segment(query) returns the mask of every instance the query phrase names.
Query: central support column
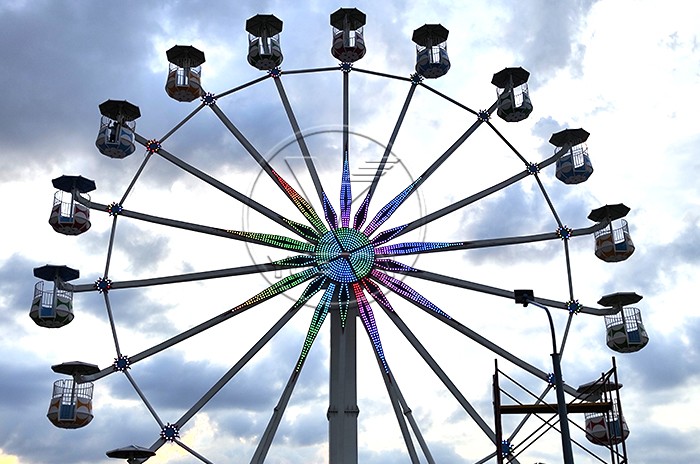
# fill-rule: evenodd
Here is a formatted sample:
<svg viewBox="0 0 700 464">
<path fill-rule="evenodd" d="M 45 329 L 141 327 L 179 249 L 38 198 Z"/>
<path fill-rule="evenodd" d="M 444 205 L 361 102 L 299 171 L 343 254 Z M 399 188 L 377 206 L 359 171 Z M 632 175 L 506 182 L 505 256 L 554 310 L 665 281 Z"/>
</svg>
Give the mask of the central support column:
<svg viewBox="0 0 700 464">
<path fill-rule="evenodd" d="M 329 406 L 327 417 L 329 421 L 329 463 L 355 464 L 358 462 L 358 434 L 357 429 L 359 409 L 357 405 L 356 347 L 357 309 L 356 305 L 352 301 L 349 306 L 345 328 L 342 327 L 338 308 L 334 305 L 331 315 L 330 367 Z"/>
</svg>

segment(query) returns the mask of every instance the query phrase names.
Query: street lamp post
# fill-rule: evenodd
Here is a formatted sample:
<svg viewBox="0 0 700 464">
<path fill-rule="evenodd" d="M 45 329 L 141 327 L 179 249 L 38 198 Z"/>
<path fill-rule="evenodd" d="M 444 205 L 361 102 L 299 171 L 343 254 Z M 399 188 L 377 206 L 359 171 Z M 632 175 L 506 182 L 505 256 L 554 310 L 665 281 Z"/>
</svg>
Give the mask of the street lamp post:
<svg viewBox="0 0 700 464">
<path fill-rule="evenodd" d="M 545 310 L 549 323 L 552 341 L 552 352 L 551 356 L 553 365 L 558 414 L 560 421 L 562 448 L 564 460 L 564 464 L 574 464 L 569 425 L 567 415 L 567 408 L 564 394 L 563 381 L 561 370 L 561 356 L 557 349 L 554 325 L 549 309 L 545 306 L 539 303 L 534 300 L 534 292 L 531 290 L 514 290 L 515 303 L 521 304 L 525 307 L 531 304 Z"/>
</svg>

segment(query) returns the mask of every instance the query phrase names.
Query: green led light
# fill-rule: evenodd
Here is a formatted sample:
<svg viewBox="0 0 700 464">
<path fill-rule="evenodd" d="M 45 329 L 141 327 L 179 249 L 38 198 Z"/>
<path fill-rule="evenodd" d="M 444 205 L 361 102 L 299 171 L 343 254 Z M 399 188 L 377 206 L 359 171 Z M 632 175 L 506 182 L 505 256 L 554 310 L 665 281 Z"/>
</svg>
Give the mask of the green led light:
<svg viewBox="0 0 700 464">
<path fill-rule="evenodd" d="M 335 282 L 342 283 L 356 282 L 368 275 L 373 268 L 375 255 L 373 246 L 368 237 L 358 230 L 343 227 L 325 233 L 314 249 L 317 265 L 321 272 Z"/>
</svg>

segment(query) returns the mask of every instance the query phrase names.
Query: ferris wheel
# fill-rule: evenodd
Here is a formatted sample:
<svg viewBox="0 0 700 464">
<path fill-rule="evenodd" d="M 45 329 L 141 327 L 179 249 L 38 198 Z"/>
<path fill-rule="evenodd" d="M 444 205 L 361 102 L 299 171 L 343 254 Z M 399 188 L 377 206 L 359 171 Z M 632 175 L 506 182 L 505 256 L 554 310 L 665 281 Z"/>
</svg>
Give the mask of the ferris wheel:
<svg viewBox="0 0 700 464">
<path fill-rule="evenodd" d="M 332 54 L 340 63 L 336 66 L 282 71 L 281 20 L 273 15 L 257 15 L 247 20 L 249 64 L 264 73 L 260 77 L 219 93 L 205 91 L 201 68 L 206 56 L 193 46 L 176 45 L 165 53 L 170 64 L 165 89 L 172 99 L 197 106 L 161 138 L 142 136 L 135 128 L 141 109 L 126 100 L 108 100 L 98 106 L 102 117 L 96 145 L 101 154 L 117 159 L 128 158 L 142 145 L 145 157 L 118 201 L 100 203 L 89 198 L 96 182 L 81 176 L 62 176 L 52 181 L 57 190 L 49 222 L 58 233 L 75 236 L 89 231 L 91 210 L 110 215 L 112 223 L 104 272 L 88 283 L 69 283 L 79 278 L 79 272 L 67 266 L 48 265 L 33 269 L 38 279 L 29 316 L 41 327 L 60 328 L 74 320 L 73 294 L 98 291 L 103 297 L 116 353 L 106 368 L 84 362 L 70 362 L 53 366 L 54 371 L 70 377 L 56 381 L 47 417 L 60 428 L 81 428 L 92 421 L 93 382 L 111 375 L 124 375 L 154 419 L 154 435 L 145 443 L 112 449 L 106 455 L 134 463 L 147 461 L 166 444 L 175 443 L 202 462 L 213 462 L 180 439 L 193 418 L 255 359 L 292 319 L 310 318 L 305 335 L 297 341 L 298 354 L 265 429 L 261 429 L 251 462 L 265 462 L 306 362 L 326 323 L 329 331 L 328 434 L 329 462 L 358 463 L 358 415 L 357 344 L 366 332 L 410 462 L 436 462 L 401 386 L 416 379 L 394 377 L 391 347 L 383 343 L 379 313 L 397 329 L 494 448 L 479 461 L 518 462 L 517 431 L 506 437 L 498 424 L 478 412 L 401 315 L 407 311 L 422 311 L 452 332 L 454 337 L 475 343 L 540 382 L 545 393 L 555 388 L 580 402 L 568 410 L 586 412 L 584 433 L 591 442 L 614 450 L 612 462 L 625 463 L 625 451 L 617 451 L 629 432 L 619 404 L 617 380 L 611 377 L 577 388 L 565 384 L 559 374 L 530 363 L 456 319 L 456 309 L 436 304 L 436 296 L 443 287 L 546 308 L 567 313 L 567 335 L 578 314 L 604 317 L 608 347 L 619 352 L 635 352 L 649 341 L 639 310 L 628 306 L 642 299 L 634 293 L 622 292 L 604 296 L 597 307 L 584 305 L 575 297 L 569 241 L 592 235 L 596 257 L 608 262 L 625 261 L 635 250 L 625 218 L 630 209 L 621 204 L 605 205 L 590 212 L 591 226 L 572 230 L 564 224 L 546 190 L 541 174 L 551 166 L 558 180 L 571 185 L 586 181 L 594 172 L 586 145 L 589 133 L 577 127 L 552 134 L 553 155 L 531 162 L 504 136 L 493 115 L 508 123 L 523 121 L 534 111 L 527 84 L 529 72 L 520 67 L 508 67 L 492 75 L 497 99 L 488 109 L 474 110 L 427 84 L 448 74 L 451 64 L 446 45 L 449 30 L 439 24 L 425 24 L 413 32 L 416 49 L 415 72 L 405 77 L 356 67 L 365 54 L 365 14 L 354 8 L 342 8 L 331 14 Z M 223 325 L 269 300 L 287 309 L 208 390 L 179 417 L 166 419 L 130 372 L 139 370 L 139 363 Z M 260 275 L 271 276 L 262 288 L 237 287 L 235 305 L 135 354 L 127 355 L 121 336 L 130 329 L 118 324 L 112 295 L 124 289 L 148 289 L 166 284 L 173 294 L 186 283 Z M 163 229 L 184 231 L 193 237 L 245 243 L 255 262 L 247 265 L 243 257 L 233 267 L 127 280 L 111 279 L 112 254 L 120 245 L 118 223 L 138 220 Z M 460 254 L 467 250 L 493 250 L 549 241 L 561 242 L 565 259 L 568 299 L 563 301 L 535 296 L 531 290 L 504 289 L 464 279 L 454 268 L 441 273 L 421 269 L 415 258 L 431 253 Z M 157 158 L 165 161 L 193 180 L 244 205 L 257 225 L 268 224 L 274 232 L 252 229 L 236 230 L 143 212 L 129 200 L 135 187 L 148 174 L 147 165 Z M 455 241 L 429 241 L 416 232 L 527 179 L 533 180 L 557 228 L 514 236 Z M 395 223 L 400 208 L 426 191 L 424 185 L 477 130 L 494 132 L 522 166 L 490 187 L 471 193 L 438 210 L 420 212 L 406 222 Z M 376 203 L 388 170 L 397 162 L 392 151 L 415 95 L 424 92 L 464 112 L 472 121 L 455 141 L 398 190 L 389 194 L 390 201 Z M 229 138 L 256 162 L 268 188 L 281 192 L 285 201 L 258 200 L 253 192 L 247 194 L 234 182 L 212 176 L 170 148 L 170 138 L 207 111 L 220 122 Z M 351 140 L 356 134 L 350 117 L 351 81 L 358 74 L 405 85 L 406 97 L 370 173 L 356 177 Z M 282 174 L 283 164 L 263 154 L 221 105 L 232 95 L 244 100 L 246 93 L 264 84 L 274 88 L 293 134 L 283 147 L 297 147 L 302 172 Z M 315 132 L 303 130 L 286 86 L 286 76 L 340 72 L 342 99 L 336 129 L 324 131 L 337 139 L 339 156 L 322 155 L 324 165 L 332 158 L 334 177 L 321 169 L 312 142 Z M 557 346 L 552 327 L 553 354 L 562 354 L 564 342 Z M 306 190 L 298 184 L 301 177 L 308 179 Z M 266 249 L 283 254 L 270 259 Z"/>
</svg>

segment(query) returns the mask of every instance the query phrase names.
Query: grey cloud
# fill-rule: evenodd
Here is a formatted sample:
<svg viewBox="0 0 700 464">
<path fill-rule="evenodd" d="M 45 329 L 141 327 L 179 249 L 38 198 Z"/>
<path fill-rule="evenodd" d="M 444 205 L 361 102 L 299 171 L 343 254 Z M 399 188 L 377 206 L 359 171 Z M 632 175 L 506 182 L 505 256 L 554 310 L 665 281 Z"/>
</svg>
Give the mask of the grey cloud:
<svg viewBox="0 0 700 464">
<path fill-rule="evenodd" d="M 663 244 L 647 243 L 642 247 L 636 242 L 637 248 L 634 253 L 626 262 L 638 269 L 644 269 L 645 273 L 630 273 L 619 267 L 611 267 L 611 278 L 605 285 L 606 291 L 615 292 L 614 288 L 634 288 L 639 294 L 650 296 L 657 295 L 665 290 L 663 282 L 668 280 L 673 281 L 679 272 L 684 272 L 677 267 L 681 264 L 695 265 L 700 262 L 700 224 L 690 223 L 684 233 L 671 242 Z M 633 219 L 629 219 L 633 225 Z"/>
<path fill-rule="evenodd" d="M 19 334 L 26 332 L 24 328 L 16 323 L 17 315 L 22 313 L 26 314 L 26 323 L 30 320 L 28 316 L 33 294 L 34 283 L 39 280 L 33 276 L 33 269 L 46 263 L 34 263 L 18 254 L 14 254 L 0 266 L 0 291 L 5 301 L 0 312 L 0 326 L 11 329 L 10 333 Z"/>
<path fill-rule="evenodd" d="M 518 8 L 511 11 L 508 27 L 504 27 L 505 32 L 502 37 L 503 43 L 517 53 L 524 67 L 532 72 L 531 83 L 545 82 L 554 75 L 555 71 L 567 67 L 577 74 L 581 74 L 582 59 L 585 52 L 585 45 L 576 41 L 576 35 L 579 31 L 596 0 L 580 0 L 573 2 L 565 2 L 553 3 L 542 0 L 518 4 Z M 504 4 L 510 6 L 511 2 L 507 1 Z"/>
</svg>

